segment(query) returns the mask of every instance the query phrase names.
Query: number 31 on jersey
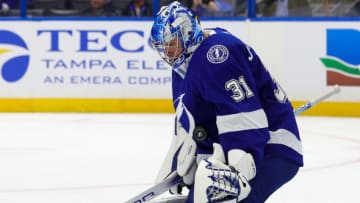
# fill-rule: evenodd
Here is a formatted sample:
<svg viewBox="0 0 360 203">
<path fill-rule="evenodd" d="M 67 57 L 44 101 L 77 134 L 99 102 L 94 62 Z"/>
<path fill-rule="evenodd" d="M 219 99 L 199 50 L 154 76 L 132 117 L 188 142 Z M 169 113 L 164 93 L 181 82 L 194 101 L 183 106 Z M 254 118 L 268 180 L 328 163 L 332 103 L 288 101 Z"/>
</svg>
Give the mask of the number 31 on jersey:
<svg viewBox="0 0 360 203">
<path fill-rule="evenodd" d="M 233 98 L 235 102 L 239 102 L 245 99 L 245 98 L 249 98 L 253 96 L 254 96 L 254 94 L 251 90 L 247 84 L 245 79 L 244 76 L 240 76 L 238 80 L 234 79 L 232 79 L 226 82 L 225 85 L 226 90 L 229 91 L 231 90 L 233 94 L 231 97 Z"/>
<path fill-rule="evenodd" d="M 244 76 L 240 76 L 238 80 L 234 79 L 228 80 L 225 84 L 225 89 L 228 91 L 232 91 L 233 95 L 231 96 L 234 101 L 236 102 L 240 102 L 246 98 L 249 98 L 254 96 L 254 94 L 249 87 L 245 80 Z M 283 89 L 280 86 L 275 80 L 273 77 L 274 86 L 275 84 L 274 94 L 275 98 L 281 103 L 286 103 L 287 101 L 287 96 Z"/>
</svg>

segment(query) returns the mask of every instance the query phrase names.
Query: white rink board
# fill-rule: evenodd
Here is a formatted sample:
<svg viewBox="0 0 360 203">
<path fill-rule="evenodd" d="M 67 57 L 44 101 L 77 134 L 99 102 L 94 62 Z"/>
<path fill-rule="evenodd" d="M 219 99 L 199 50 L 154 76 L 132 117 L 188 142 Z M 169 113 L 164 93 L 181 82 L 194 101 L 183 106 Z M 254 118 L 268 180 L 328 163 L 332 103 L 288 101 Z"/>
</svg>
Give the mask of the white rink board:
<svg viewBox="0 0 360 203">
<path fill-rule="evenodd" d="M 273 74 L 286 91 L 289 97 L 295 100 L 311 99 L 310 95 L 315 96 L 326 88 L 326 68 L 319 59 L 326 56 L 327 40 L 326 30 L 330 29 L 353 29 L 360 32 L 360 23 L 355 21 L 353 22 L 295 22 L 291 21 L 289 22 L 252 22 L 250 28 L 249 34 L 250 38 L 249 41 L 252 46 L 258 53 L 261 57 L 262 61 Z M 341 94 L 334 96 L 329 100 L 336 101 L 360 101 L 360 86 L 342 86 Z"/>
<path fill-rule="evenodd" d="M 12 50 L 6 53 L 0 54 L 0 66 L 4 65 L 8 60 L 17 56 L 26 55 L 30 57 L 29 63 L 23 77 L 14 82 L 9 82 L 0 77 L 0 98 L 152 98 L 167 99 L 171 97 L 171 73 L 170 68 L 149 45 L 149 38 L 152 21 L 45 21 L 0 21 L 1 31 L 5 31 L 19 37 L 26 44 L 27 48 L 20 47 L 15 44 L 0 43 L 0 49 Z M 253 47 L 258 53 L 267 67 L 293 100 L 308 100 L 327 88 L 325 66 L 321 63 L 320 58 L 326 56 L 326 32 L 327 28 L 338 29 L 350 29 L 360 30 L 360 24 L 356 22 L 318 22 L 314 21 L 304 22 L 290 22 L 211 21 L 203 21 L 203 27 L 223 27 L 242 39 Z M 345 101 L 356 102 L 360 101 L 359 86 L 342 87 L 342 94 L 331 98 L 331 101 Z"/>
</svg>

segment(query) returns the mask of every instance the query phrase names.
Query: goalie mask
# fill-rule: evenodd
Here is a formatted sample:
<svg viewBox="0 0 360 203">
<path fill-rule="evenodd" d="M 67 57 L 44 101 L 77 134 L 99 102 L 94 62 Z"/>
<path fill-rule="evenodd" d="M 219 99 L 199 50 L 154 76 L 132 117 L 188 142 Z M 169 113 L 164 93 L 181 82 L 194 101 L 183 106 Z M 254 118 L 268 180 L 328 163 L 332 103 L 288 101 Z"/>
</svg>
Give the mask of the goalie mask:
<svg viewBox="0 0 360 203">
<path fill-rule="evenodd" d="M 164 60 L 175 69 L 181 65 L 191 54 L 193 52 L 203 39 L 203 31 L 201 30 L 200 23 L 197 16 L 194 15 L 190 10 L 186 8 L 180 3 L 176 1 L 167 6 L 163 6 L 158 13 L 154 23 L 152 27 L 151 34 L 151 38 L 153 46 Z"/>
</svg>

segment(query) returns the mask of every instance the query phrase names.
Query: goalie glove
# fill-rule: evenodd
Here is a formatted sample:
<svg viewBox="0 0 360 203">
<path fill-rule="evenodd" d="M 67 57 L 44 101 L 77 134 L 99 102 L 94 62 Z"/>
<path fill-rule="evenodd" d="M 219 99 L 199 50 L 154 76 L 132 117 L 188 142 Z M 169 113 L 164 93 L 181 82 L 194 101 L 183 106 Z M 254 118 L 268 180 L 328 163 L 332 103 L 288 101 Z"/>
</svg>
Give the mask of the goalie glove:
<svg viewBox="0 0 360 203">
<path fill-rule="evenodd" d="M 193 185 L 194 181 L 195 172 L 197 167 L 196 156 L 196 149 L 197 147 L 195 142 L 182 127 L 177 127 L 177 134 L 173 136 L 172 140 L 171 145 L 164 161 L 158 174 L 156 180 L 156 184 L 162 181 L 170 175 L 173 171 L 177 171 L 178 175 L 182 177 L 182 183 L 179 184 L 170 188 L 169 191 L 172 194 L 181 194 L 183 187 L 187 185 Z M 173 167 L 176 166 L 176 168 Z"/>
<path fill-rule="evenodd" d="M 196 155 L 197 144 L 193 139 L 192 134 L 195 127 L 195 122 L 193 116 L 183 104 L 182 101 L 184 94 L 179 97 L 178 102 L 176 109 L 175 130 L 175 134 L 173 137 L 171 145 L 164 162 L 156 179 L 156 182 L 160 182 L 165 178 L 172 172 L 176 170 L 177 174 L 182 177 L 183 183 L 174 187 L 170 189 L 170 193 L 175 194 L 181 193 L 181 190 L 184 185 L 191 185 L 194 183 L 194 179 L 196 168 L 197 168 Z M 180 118 L 185 118 L 188 122 L 187 131 L 181 124 Z"/>
<path fill-rule="evenodd" d="M 214 143 L 213 145 L 214 149 L 214 153 L 210 158 L 202 160 L 199 164 L 198 168 L 195 175 L 194 200 L 195 203 L 213 202 L 221 202 L 231 200 L 235 200 L 238 202 L 244 199 L 250 194 L 251 188 L 248 182 L 249 179 L 254 177 L 255 175 L 254 171 L 247 171 L 243 174 L 243 173 L 233 166 L 225 164 L 225 156 L 221 145 Z M 235 161 L 237 166 L 238 166 L 247 162 L 241 161 L 242 157 L 248 160 L 248 155 L 252 156 L 244 152 L 241 157 L 236 159 L 240 161 Z M 252 167 L 250 164 L 248 168 Z M 240 167 L 244 169 L 246 167 Z M 248 177 L 245 176 L 246 173 Z"/>
<path fill-rule="evenodd" d="M 196 161 L 196 151 L 197 147 L 196 143 L 192 138 L 192 137 L 188 135 L 186 131 L 180 127 L 177 131 L 177 135 L 174 135 L 172 139 L 171 145 L 166 156 L 164 161 L 158 174 L 156 180 L 157 183 L 163 180 L 175 170 L 176 170 L 179 175 L 184 178 L 184 183 L 188 185 L 193 184 L 193 180 L 191 180 L 189 173 L 195 173 L 196 167 L 197 166 Z M 176 168 L 173 167 L 176 166 Z"/>
</svg>

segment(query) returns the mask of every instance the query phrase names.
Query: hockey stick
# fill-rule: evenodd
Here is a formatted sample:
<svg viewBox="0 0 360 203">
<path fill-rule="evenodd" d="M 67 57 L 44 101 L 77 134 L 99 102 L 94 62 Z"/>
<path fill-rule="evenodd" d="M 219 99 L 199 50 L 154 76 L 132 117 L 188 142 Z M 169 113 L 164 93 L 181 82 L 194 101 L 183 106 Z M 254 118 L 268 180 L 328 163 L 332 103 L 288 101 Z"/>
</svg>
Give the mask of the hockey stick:
<svg viewBox="0 0 360 203">
<path fill-rule="evenodd" d="M 294 109 L 294 114 L 297 115 L 303 112 L 308 109 L 309 109 L 313 106 L 320 102 L 325 100 L 333 95 L 334 95 L 340 92 L 340 87 L 337 85 L 335 85 L 329 90 L 321 95 L 320 95 L 314 99 L 301 106 L 295 110 Z"/>
<path fill-rule="evenodd" d="M 176 171 L 173 171 L 168 177 L 161 182 L 149 188 L 145 191 L 125 202 L 126 203 L 139 203 L 148 202 L 152 199 L 160 195 L 168 190 L 173 186 L 174 186 L 182 182 L 180 175 L 179 177 Z"/>
<path fill-rule="evenodd" d="M 151 187 L 145 191 L 134 197 L 125 202 L 126 203 L 140 203 L 149 202 L 149 201 L 165 192 L 170 188 L 176 185 L 181 183 L 181 177 L 178 176 L 176 171 L 173 171 L 166 179 L 159 183 Z M 340 92 L 340 86 L 336 85 L 328 91 L 311 100 L 305 104 L 294 110 L 294 114 L 297 115 L 309 109 L 318 103 Z"/>
</svg>

